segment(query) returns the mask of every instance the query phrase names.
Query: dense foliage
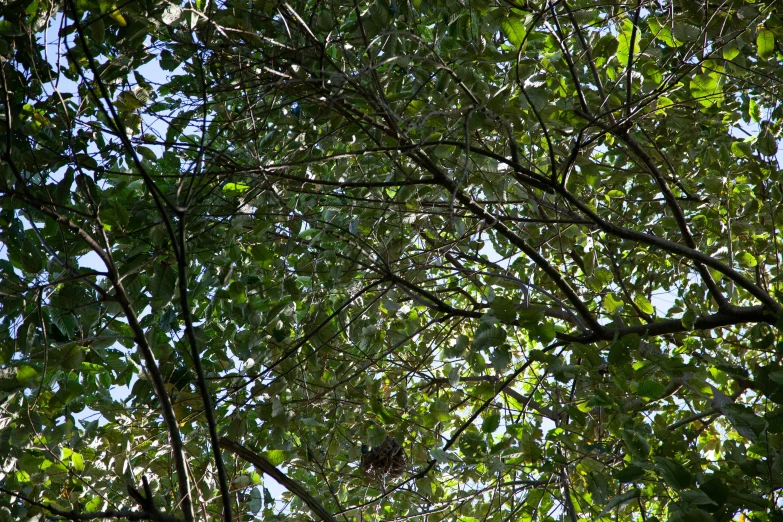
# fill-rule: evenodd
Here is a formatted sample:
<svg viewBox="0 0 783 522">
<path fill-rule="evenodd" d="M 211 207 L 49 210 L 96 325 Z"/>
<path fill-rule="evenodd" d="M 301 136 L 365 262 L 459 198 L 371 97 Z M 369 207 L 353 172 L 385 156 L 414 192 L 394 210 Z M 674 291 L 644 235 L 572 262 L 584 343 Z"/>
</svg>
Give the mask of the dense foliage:
<svg viewBox="0 0 783 522">
<path fill-rule="evenodd" d="M 783 322 L 783 275 L 779 243 L 783 176 L 776 159 L 782 112 L 783 19 L 775 1 L 616 0 L 128 0 L 14 0 L 5 4 L 0 25 L 0 244 L 0 521 L 42 518 L 279 519 L 512 521 L 517 520 L 783 520 Z M 390 436 L 403 445 L 408 470 L 398 479 L 361 473 L 362 445 L 378 448 Z M 266 473 L 276 476 L 291 491 L 274 500 Z"/>
</svg>

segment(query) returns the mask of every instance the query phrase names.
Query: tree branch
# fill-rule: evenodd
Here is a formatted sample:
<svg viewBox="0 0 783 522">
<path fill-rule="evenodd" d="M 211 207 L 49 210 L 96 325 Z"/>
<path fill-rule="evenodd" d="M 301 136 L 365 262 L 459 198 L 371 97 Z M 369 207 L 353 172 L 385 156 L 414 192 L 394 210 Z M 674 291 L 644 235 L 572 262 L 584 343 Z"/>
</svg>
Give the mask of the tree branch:
<svg viewBox="0 0 783 522">
<path fill-rule="evenodd" d="M 329 522 L 337 522 L 333 515 L 315 498 L 306 491 L 303 486 L 296 481 L 290 478 L 262 456 L 250 450 L 239 444 L 224 437 L 220 439 L 220 447 L 251 463 L 258 469 L 273 478 L 290 492 L 300 498 L 312 511 L 316 515 L 322 520 Z"/>
</svg>

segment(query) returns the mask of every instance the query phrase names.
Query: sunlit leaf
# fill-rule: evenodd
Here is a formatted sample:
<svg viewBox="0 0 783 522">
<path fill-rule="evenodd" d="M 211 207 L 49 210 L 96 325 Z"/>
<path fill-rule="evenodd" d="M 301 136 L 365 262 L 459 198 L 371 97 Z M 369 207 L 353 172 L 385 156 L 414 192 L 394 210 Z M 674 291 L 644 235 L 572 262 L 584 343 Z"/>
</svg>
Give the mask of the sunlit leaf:
<svg viewBox="0 0 783 522">
<path fill-rule="evenodd" d="M 513 15 L 504 21 L 501 26 L 504 34 L 513 47 L 519 47 L 525 39 L 526 31 L 525 25 L 522 20 L 515 18 Z"/>
<path fill-rule="evenodd" d="M 763 59 L 769 58 L 775 52 L 775 37 L 773 32 L 768 29 L 760 29 L 757 34 L 756 41 L 757 49 L 759 57 Z"/>
</svg>

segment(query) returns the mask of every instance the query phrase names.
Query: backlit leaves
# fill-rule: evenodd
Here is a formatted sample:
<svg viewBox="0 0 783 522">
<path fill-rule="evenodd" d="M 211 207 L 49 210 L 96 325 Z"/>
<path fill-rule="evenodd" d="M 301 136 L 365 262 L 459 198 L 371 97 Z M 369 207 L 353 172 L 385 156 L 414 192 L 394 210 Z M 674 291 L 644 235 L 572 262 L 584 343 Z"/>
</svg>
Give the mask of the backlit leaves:
<svg viewBox="0 0 783 522">
<path fill-rule="evenodd" d="M 693 97 L 702 105 L 708 107 L 716 103 L 720 103 L 723 99 L 719 76 L 714 73 L 705 73 L 694 76 L 691 81 L 690 86 Z"/>
<path fill-rule="evenodd" d="M 200 517 L 218 518 L 222 502 L 207 422 L 210 406 L 216 433 L 241 443 L 283 470 L 330 511 L 349 522 L 429 516 L 460 520 L 574 519 L 719 520 L 775 518 L 769 492 L 782 488 L 783 370 L 779 364 L 781 177 L 776 161 L 781 124 L 778 18 L 763 4 L 688 5 L 571 3 L 548 6 L 472 1 L 467 7 L 443 0 L 331 2 L 269 1 L 122 3 L 82 0 L 59 10 L 40 1 L 9 3 L 0 22 L 1 102 L 12 117 L 0 119 L 0 451 L 0 485 L 40 503 L 81 514 L 135 505 L 123 485 L 149 482 L 160 511 L 184 520 L 177 477 L 190 478 Z M 224 455 L 234 519 L 313 518 L 307 504 L 274 488 L 250 463 Z M 399 480 L 371 481 L 359 471 L 363 445 L 378 447 L 390 435 L 402 444 L 411 466 Z M 0 493 L 0 515 L 13 519 L 55 516 L 39 506 Z M 184 458 L 174 452 L 173 433 L 182 438 Z"/>
<path fill-rule="evenodd" d="M 524 21 L 518 18 L 514 15 L 513 15 L 501 23 L 502 31 L 513 47 L 519 47 L 523 42 L 525 38 L 526 32 Z"/>
<path fill-rule="evenodd" d="M 763 28 L 757 32 L 756 42 L 759 58 L 766 59 L 772 56 L 775 50 L 775 35 L 771 30 Z"/>
</svg>

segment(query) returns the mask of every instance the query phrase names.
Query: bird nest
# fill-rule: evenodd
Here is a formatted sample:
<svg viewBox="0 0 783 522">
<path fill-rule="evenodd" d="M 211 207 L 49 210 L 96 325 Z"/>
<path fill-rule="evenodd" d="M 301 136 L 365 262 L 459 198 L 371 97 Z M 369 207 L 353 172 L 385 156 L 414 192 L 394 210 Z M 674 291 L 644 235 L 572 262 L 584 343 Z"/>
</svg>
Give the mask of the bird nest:
<svg viewBox="0 0 783 522">
<path fill-rule="evenodd" d="M 361 464 L 361 470 L 368 476 L 378 480 L 382 480 L 388 478 L 395 478 L 401 476 L 405 471 L 407 467 L 408 461 L 407 455 L 401 445 L 396 441 L 394 437 L 390 436 L 379 446 L 371 449 L 362 455 Z"/>
</svg>

